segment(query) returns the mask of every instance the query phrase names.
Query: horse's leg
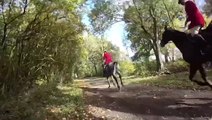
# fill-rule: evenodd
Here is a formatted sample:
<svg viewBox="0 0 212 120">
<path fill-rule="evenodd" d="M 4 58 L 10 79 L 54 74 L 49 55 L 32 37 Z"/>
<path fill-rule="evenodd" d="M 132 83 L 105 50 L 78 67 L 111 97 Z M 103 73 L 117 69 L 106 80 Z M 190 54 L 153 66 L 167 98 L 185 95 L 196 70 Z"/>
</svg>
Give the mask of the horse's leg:
<svg viewBox="0 0 212 120">
<path fill-rule="evenodd" d="M 107 81 L 109 86 L 107 87 L 110 88 L 110 83 L 109 76 L 107 76 Z"/>
<path fill-rule="evenodd" d="M 111 75 L 111 79 L 114 86 L 116 87 L 116 85 L 112 76 Z"/>
<path fill-rule="evenodd" d="M 207 82 L 206 75 L 206 73 L 202 65 L 200 65 L 199 70 L 200 73 L 202 78 L 205 82 Z"/>
<path fill-rule="evenodd" d="M 205 81 L 205 84 L 203 85 L 210 85 L 208 86 L 212 87 L 212 83 L 209 81 L 207 79 L 205 70 L 202 65 L 199 67 L 199 71 L 203 80 Z"/>
<path fill-rule="evenodd" d="M 190 72 L 189 79 L 194 82 L 201 86 L 205 85 L 209 85 L 207 83 L 195 80 L 193 78 L 196 73 L 197 70 L 199 70 L 201 65 L 195 64 L 190 64 Z"/>
<path fill-rule="evenodd" d="M 124 86 L 122 79 L 122 77 L 119 71 L 115 72 L 119 75 L 119 78 L 121 82 L 121 85 Z"/>
<path fill-rule="evenodd" d="M 120 73 L 118 68 L 118 64 L 117 63 L 115 64 L 114 65 L 113 75 L 119 74 L 118 75 L 122 86 L 124 86 L 123 83 L 121 73 Z"/>
<path fill-rule="evenodd" d="M 191 81 L 194 81 L 193 78 L 196 73 L 197 69 L 197 68 L 194 64 L 190 64 L 189 78 Z"/>
<path fill-rule="evenodd" d="M 120 90 L 120 87 L 117 79 L 115 75 L 113 73 L 113 77 L 116 83 L 119 90 Z"/>
</svg>

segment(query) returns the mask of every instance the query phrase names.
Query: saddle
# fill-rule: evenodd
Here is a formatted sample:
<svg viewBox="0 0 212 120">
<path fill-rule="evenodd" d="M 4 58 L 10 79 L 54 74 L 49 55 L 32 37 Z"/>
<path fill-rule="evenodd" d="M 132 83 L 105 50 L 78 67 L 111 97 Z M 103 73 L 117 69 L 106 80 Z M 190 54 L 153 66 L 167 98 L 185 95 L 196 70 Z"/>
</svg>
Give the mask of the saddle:
<svg viewBox="0 0 212 120">
<path fill-rule="evenodd" d="M 200 33 L 198 34 L 193 37 L 192 38 L 191 34 L 187 34 L 187 36 L 188 40 L 199 48 L 201 52 L 203 52 L 207 54 L 208 53 L 212 54 L 212 20 L 209 25 L 206 27 L 208 28 L 202 29 L 198 32 Z"/>
</svg>

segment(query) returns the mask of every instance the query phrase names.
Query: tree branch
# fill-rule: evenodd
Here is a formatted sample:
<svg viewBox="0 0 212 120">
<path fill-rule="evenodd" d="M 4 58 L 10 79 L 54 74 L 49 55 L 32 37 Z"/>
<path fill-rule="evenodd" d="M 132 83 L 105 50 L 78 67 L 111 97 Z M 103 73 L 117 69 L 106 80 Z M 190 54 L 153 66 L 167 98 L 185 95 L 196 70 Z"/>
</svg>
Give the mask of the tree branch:
<svg viewBox="0 0 212 120">
<path fill-rule="evenodd" d="M 3 34 L 1 46 L 2 44 L 4 50 L 6 46 L 7 45 L 5 45 L 7 33 L 8 25 L 20 17 L 26 13 L 26 11 L 28 4 L 28 0 L 25 0 L 24 4 L 25 3 L 23 10 L 24 9 L 22 13 L 18 15 L 13 18 L 8 22 L 7 23 L 4 15 L 4 11 L 2 11 L 3 13 L 4 29 L 3 31 L 4 33 Z M 9 12 L 10 10 L 9 15 L 10 16 L 11 9 L 12 9 L 10 5 L 12 4 L 10 0 L 9 7 Z M 4 4 L 2 1 L 2 10 L 4 8 Z"/>
<path fill-rule="evenodd" d="M 167 6 L 164 1 L 165 0 L 163 0 L 163 4 L 167 13 L 169 19 L 169 23 L 170 21 L 173 27 L 174 25 L 174 24 L 169 11 Z M 175 13 L 175 15 L 176 15 L 176 14 Z"/>
<path fill-rule="evenodd" d="M 26 13 L 26 10 L 28 6 L 28 0 L 25 0 L 24 5 L 23 12 L 20 14 L 16 16 L 7 23 L 8 24 L 12 23 L 14 21 Z"/>
<path fill-rule="evenodd" d="M 142 16 L 138 9 L 136 5 L 135 0 L 133 0 L 133 3 L 137 12 L 139 15 L 139 19 L 141 23 L 140 24 L 141 27 L 148 36 L 152 38 L 152 36 L 146 29 L 143 23 L 143 20 L 141 16 Z"/>
</svg>

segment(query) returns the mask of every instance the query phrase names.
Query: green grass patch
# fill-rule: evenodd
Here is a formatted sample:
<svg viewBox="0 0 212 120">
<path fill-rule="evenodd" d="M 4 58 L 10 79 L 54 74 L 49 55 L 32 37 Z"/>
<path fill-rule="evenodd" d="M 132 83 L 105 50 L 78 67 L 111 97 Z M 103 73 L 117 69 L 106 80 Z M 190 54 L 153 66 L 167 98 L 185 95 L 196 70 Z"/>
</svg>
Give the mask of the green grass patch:
<svg viewBox="0 0 212 120">
<path fill-rule="evenodd" d="M 189 74 L 188 72 L 184 72 L 182 73 L 178 73 L 169 75 L 155 76 L 142 78 L 134 77 L 125 78 L 125 84 L 140 84 L 148 86 L 155 86 L 169 88 L 187 89 L 210 89 L 205 87 L 204 88 L 200 86 L 193 82 L 191 82 L 188 78 Z M 197 74 L 194 79 L 201 80 L 200 74 L 198 72 Z M 208 78 L 211 79 L 212 79 L 212 71 L 209 71 L 208 74 Z"/>
<path fill-rule="evenodd" d="M 81 89 L 74 84 L 70 84 L 63 86 L 59 86 L 55 83 L 51 83 L 44 85 L 40 85 L 40 86 L 32 90 L 26 94 L 25 95 L 14 98 L 12 98 L 6 101 L 1 100 L 0 102 L 1 106 L 0 111 L 0 116 L 1 120 L 60 120 L 64 119 L 68 120 L 72 119 L 76 120 L 79 119 L 83 119 L 85 114 L 83 98 L 83 93 L 82 89 Z"/>
</svg>

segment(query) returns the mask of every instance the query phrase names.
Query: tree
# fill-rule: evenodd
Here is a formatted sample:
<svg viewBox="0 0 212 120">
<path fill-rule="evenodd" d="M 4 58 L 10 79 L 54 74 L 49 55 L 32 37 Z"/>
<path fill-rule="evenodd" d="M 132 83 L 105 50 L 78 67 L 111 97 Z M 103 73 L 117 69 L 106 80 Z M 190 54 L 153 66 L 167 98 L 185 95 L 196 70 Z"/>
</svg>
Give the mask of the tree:
<svg viewBox="0 0 212 120">
<path fill-rule="evenodd" d="M 126 4 L 124 4 L 120 5 L 116 2 L 112 0 L 104 0 L 96 1 L 94 0 L 94 6 L 92 10 L 91 9 L 90 17 L 91 21 L 94 31 L 96 31 L 102 33 L 110 26 L 115 23 L 124 20 L 127 25 L 126 31 L 128 32 L 128 39 L 131 40 L 132 44 L 132 48 L 138 52 L 134 58 L 139 58 L 142 54 L 146 59 L 151 55 L 150 52 L 152 49 L 156 58 L 157 64 L 157 70 L 159 70 L 164 67 L 162 61 L 161 63 L 160 53 L 159 40 L 161 36 L 162 30 L 163 27 L 168 23 L 173 26 L 173 19 L 175 19 L 180 14 L 182 14 L 178 12 L 180 11 L 178 5 L 173 5 L 173 1 L 171 0 L 162 0 L 164 1 L 156 0 L 149 0 L 151 1 L 143 0 L 134 0 L 131 2 L 126 0 Z M 123 15 L 124 12 L 124 17 Z"/>
<path fill-rule="evenodd" d="M 83 26 L 81 22 L 80 23 L 81 19 L 77 11 L 78 6 L 83 2 L 79 0 L 70 1 L 48 0 L 43 1 L 41 0 L 18 0 L 20 1 L 12 0 L 5 0 L 0 2 L 1 5 L 0 10 L 1 13 L 0 18 L 0 38 L 1 42 L 0 47 L 0 67 L 3 69 L 0 69 L 0 88 L 1 86 L 0 92 L 4 95 L 16 94 L 20 92 L 23 92 L 35 85 L 37 80 L 42 80 L 47 81 L 52 80 L 57 77 L 51 75 L 68 75 L 67 81 L 71 81 L 71 77 L 73 72 L 73 67 L 77 60 L 78 54 L 81 50 L 82 39 L 81 35 L 82 35 Z"/>
<path fill-rule="evenodd" d="M 133 46 L 132 47 L 136 49 L 145 56 L 147 57 L 150 55 L 150 51 L 153 50 L 156 58 L 157 65 L 157 69 L 158 71 L 162 69 L 163 69 L 163 64 L 161 60 L 161 55 L 160 51 L 159 42 L 161 35 L 163 31 L 163 27 L 167 24 L 169 24 L 173 25 L 172 21 L 179 15 L 179 8 L 175 5 L 173 5 L 173 1 L 171 0 L 162 0 L 164 1 L 158 0 L 133 0 L 133 2 L 131 6 L 130 6 L 125 10 L 124 19 L 127 24 L 128 37 L 131 41 Z"/>
<path fill-rule="evenodd" d="M 119 15 L 120 8 L 116 5 L 113 3 L 116 1 L 110 0 L 92 0 L 94 7 L 91 11 L 89 15 L 90 20 L 92 27 L 93 32 L 99 35 L 105 34 L 103 33 L 113 24 L 119 21 L 121 21 L 122 17 L 122 16 Z"/>
<path fill-rule="evenodd" d="M 103 59 L 102 57 L 103 53 L 105 50 L 110 52 L 111 53 L 112 53 L 113 60 L 115 60 L 119 61 L 120 57 L 120 53 L 121 55 L 119 48 L 112 44 L 111 42 L 107 41 L 104 38 L 103 40 L 91 34 L 88 34 L 88 35 L 84 37 L 84 41 L 82 53 L 80 59 L 79 59 L 76 67 L 75 68 L 75 75 L 76 73 L 78 77 L 93 76 L 98 76 L 102 75 L 102 69 Z"/>
<path fill-rule="evenodd" d="M 210 0 L 205 0 L 206 4 L 204 5 L 204 9 L 205 13 L 209 16 L 212 15 L 212 1 Z"/>
</svg>

